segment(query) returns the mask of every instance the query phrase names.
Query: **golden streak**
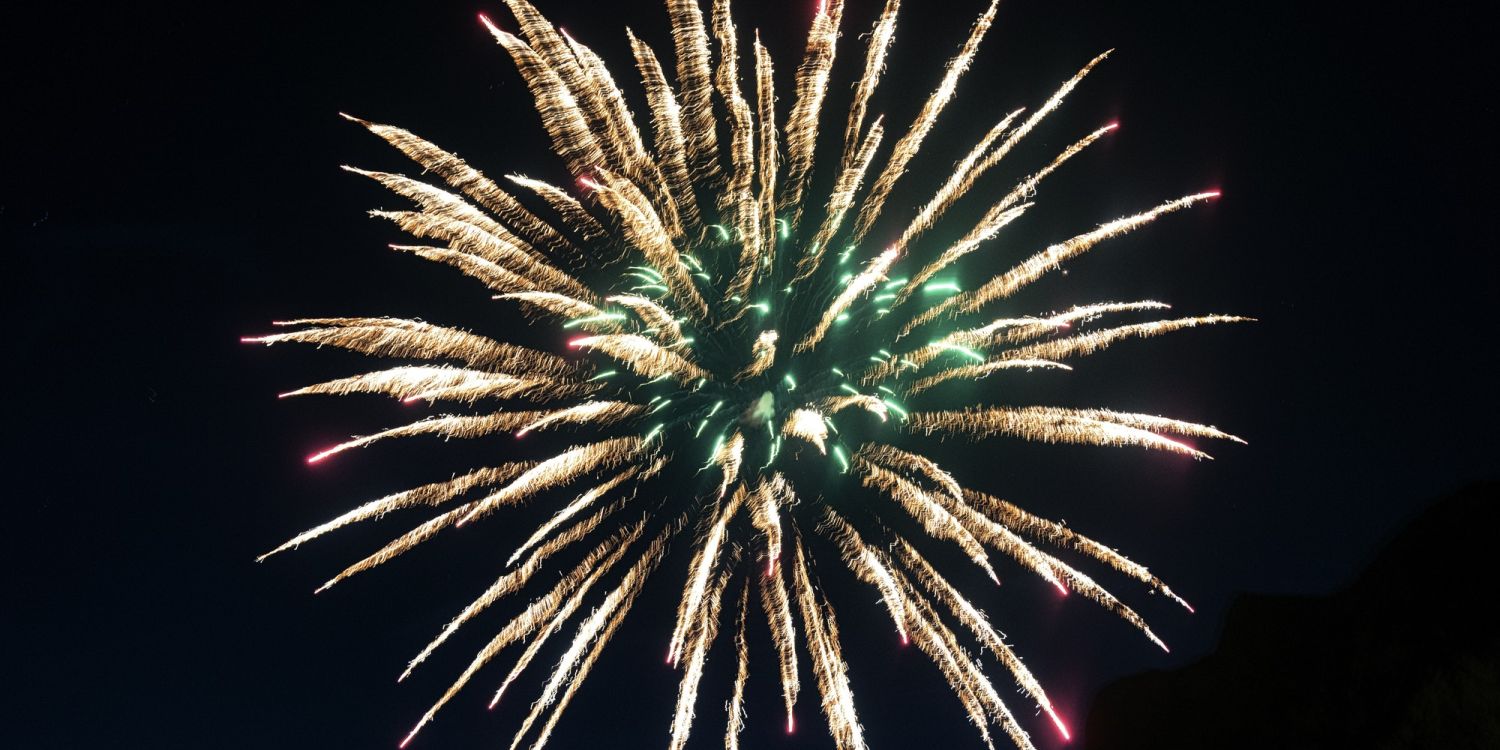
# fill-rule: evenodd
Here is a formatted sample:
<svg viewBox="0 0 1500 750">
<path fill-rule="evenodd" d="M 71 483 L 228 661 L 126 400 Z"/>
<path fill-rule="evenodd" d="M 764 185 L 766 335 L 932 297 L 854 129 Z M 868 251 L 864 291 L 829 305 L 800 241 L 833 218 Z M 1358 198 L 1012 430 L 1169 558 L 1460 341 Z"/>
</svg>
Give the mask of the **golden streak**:
<svg viewBox="0 0 1500 750">
<path fill-rule="evenodd" d="M 749 672 L 748 645 L 746 637 L 746 614 L 748 603 L 748 580 L 741 589 L 737 630 L 735 641 L 737 656 L 737 667 L 732 696 L 728 705 L 728 717 L 725 736 L 726 750 L 739 750 L 738 738 L 743 729 L 745 716 L 744 697 Z"/>
<path fill-rule="evenodd" d="M 306 462 L 315 463 L 342 452 L 355 448 L 361 448 L 385 439 L 434 434 L 449 438 L 470 439 L 520 427 L 538 419 L 549 413 L 540 411 L 522 411 L 518 412 L 498 412 L 482 415 L 447 415 L 429 418 L 349 440 L 309 456 Z"/>
<path fill-rule="evenodd" d="M 971 603 L 950 583 L 905 539 L 899 539 L 894 549 L 908 570 L 935 598 L 946 606 L 956 619 L 971 631 L 979 642 L 993 654 L 1012 675 L 1019 687 L 1035 700 L 1066 736 L 1066 728 L 1039 682 L 993 627 L 986 615 Z"/>
<path fill-rule="evenodd" d="M 592 242 L 605 238 L 608 232 L 598 221 L 578 200 L 557 186 L 521 175 L 507 175 L 508 180 L 535 193 L 546 201 L 552 209 L 558 213 L 569 228 L 587 242 Z"/>
<path fill-rule="evenodd" d="M 529 549 L 549 537 L 556 528 L 586 510 L 600 498 L 636 476 L 640 469 L 635 466 L 630 467 L 610 477 L 575 498 L 534 530 L 504 562 L 508 565 L 515 565 L 517 558 Z"/>
<path fill-rule="evenodd" d="M 1027 536 L 1078 551 L 1151 587 L 1191 611 L 1192 607 L 1145 567 L 1128 559 L 1113 549 L 1078 533 L 1059 523 L 1035 516 L 1010 503 L 976 491 L 965 490 L 964 499 L 1009 528 Z"/>
<path fill-rule="evenodd" d="M 789 414 L 780 432 L 785 436 L 796 437 L 811 443 L 823 454 L 827 454 L 826 443 L 828 433 L 827 426 L 821 413 L 810 409 L 796 409 Z"/>
<path fill-rule="evenodd" d="M 793 732 L 795 727 L 794 708 L 800 688 L 795 632 L 790 603 L 780 567 L 759 578 L 760 599 L 773 642 L 777 652 L 787 721 L 787 733 Z"/>
<path fill-rule="evenodd" d="M 371 215 L 393 221 L 404 230 L 420 238 L 435 238 L 449 243 L 451 251 L 460 252 L 484 259 L 527 281 L 529 286 L 567 294 L 588 300 L 595 299 L 593 292 L 580 282 L 535 255 L 526 244 L 517 238 L 492 234 L 479 226 L 462 220 L 432 214 L 407 211 L 371 211 Z"/>
<path fill-rule="evenodd" d="M 782 542 L 782 533 L 779 506 L 795 504 L 796 499 L 792 489 L 781 474 L 777 473 L 757 483 L 755 492 L 748 498 L 753 505 L 751 509 L 751 520 L 756 529 L 766 535 L 767 576 L 773 574 L 781 554 Z"/>
<path fill-rule="evenodd" d="M 642 405 L 616 401 L 587 401 L 577 405 L 543 413 L 537 418 L 526 423 L 517 430 L 518 437 L 532 431 L 537 431 L 555 424 L 580 424 L 605 425 L 613 424 L 644 412 L 646 407 Z"/>
<path fill-rule="evenodd" d="M 879 466 L 867 459 L 856 457 L 852 465 L 861 471 L 862 485 L 883 491 L 922 525 L 927 533 L 935 538 L 954 542 L 997 584 L 998 578 L 979 539 L 949 509 L 952 503 L 943 501 L 941 494 L 930 493 L 894 472 Z"/>
<path fill-rule="evenodd" d="M 1035 369 L 1051 369 L 1072 370 L 1070 366 L 1054 361 L 1031 358 L 1006 358 L 973 365 L 954 368 L 914 381 L 907 389 L 908 395 L 915 395 L 949 380 L 959 378 L 975 380 L 982 378 L 998 370 L 1011 369 L 1023 369 L 1029 371 Z"/>
<path fill-rule="evenodd" d="M 511 56 L 532 94 L 544 128 L 552 139 L 554 151 L 563 159 L 573 174 L 581 174 L 605 161 L 605 155 L 586 118 L 575 96 L 556 71 L 529 45 L 517 37 L 496 27 L 486 17 L 480 16 L 482 21 L 496 39 Z"/>
<path fill-rule="evenodd" d="M 666 542 L 676 531 L 670 527 L 657 536 L 631 569 L 626 572 L 617 586 L 579 627 L 569 648 L 559 660 L 550 678 L 512 742 L 512 750 L 518 747 L 523 737 L 543 711 L 557 700 L 559 691 L 565 682 L 577 683 L 585 677 L 584 669 L 592 665 L 592 659 L 585 658 L 584 649 L 592 643 L 601 647 L 613 633 L 618 623 L 614 615 L 617 611 L 623 614 L 638 595 L 645 580 L 660 561 Z M 545 742 L 553 722 L 549 722 L 544 732 L 531 747 L 540 748 Z"/>
<path fill-rule="evenodd" d="M 848 210 L 853 204 L 855 192 L 859 189 L 865 174 L 883 137 L 883 118 L 877 116 L 857 154 L 840 173 L 828 202 L 825 220 L 816 234 L 806 254 L 798 263 L 799 274 L 793 279 L 794 283 L 811 275 L 817 268 L 829 244 L 839 229 Z"/>
<path fill-rule="evenodd" d="M 763 374 L 774 364 L 776 353 L 776 345 L 778 338 L 778 333 L 773 330 L 763 332 L 757 336 L 751 351 L 752 362 L 736 376 L 736 380 L 743 380 Z"/>
<path fill-rule="evenodd" d="M 1218 196 L 1215 191 L 1188 196 L 1165 203 L 1151 210 L 1105 223 L 1093 230 L 1047 248 L 1005 273 L 995 277 L 978 290 L 957 294 L 920 315 L 905 326 L 903 334 L 956 308 L 965 313 L 972 313 L 991 301 L 1008 297 L 1036 280 L 1046 273 L 1060 268 L 1062 263 L 1086 252 L 1102 241 L 1127 233 L 1165 215 Z"/>
<path fill-rule="evenodd" d="M 565 484 L 591 472 L 611 469 L 638 455 L 645 446 L 640 438 L 629 436 L 610 439 L 587 445 L 570 448 L 538 464 L 519 476 L 504 487 L 479 501 L 475 506 L 459 523 L 466 524 L 492 512 L 497 507 L 518 503 L 545 489 Z"/>
<path fill-rule="evenodd" d="M 625 238 L 640 251 L 645 260 L 659 271 L 674 298 L 691 312 L 700 316 L 707 314 L 707 306 L 688 273 L 670 236 L 660 219 L 645 197 L 633 183 L 604 170 L 596 170 L 600 182 L 585 180 L 584 184 L 595 191 L 603 204 L 613 212 L 620 221 Z"/>
<path fill-rule="evenodd" d="M 518 665 L 516 672 L 576 608 L 587 592 L 621 557 L 629 546 L 639 535 L 645 524 L 641 521 L 618 533 L 603 545 L 614 549 L 608 556 L 591 567 L 579 566 L 561 580 L 551 591 L 514 618 L 479 651 L 460 675 L 418 721 L 399 745 L 404 748 L 463 687 L 506 646 L 516 642 L 547 621 L 547 625 L 535 638 Z"/>
<path fill-rule="evenodd" d="M 339 528 L 373 518 L 379 518 L 393 511 L 422 505 L 437 506 L 474 489 L 506 482 L 534 466 L 536 462 L 511 462 L 498 467 L 479 469 L 443 482 L 432 483 L 389 495 L 364 504 L 333 519 L 301 533 L 286 542 L 256 558 L 258 562 L 284 551 L 297 548 L 302 544 Z"/>
<path fill-rule="evenodd" d="M 759 138 L 757 150 L 759 164 L 758 177 L 760 194 L 759 201 L 761 216 L 760 223 L 763 245 L 761 252 L 761 266 L 770 266 L 774 263 L 778 237 L 776 222 L 776 191 L 778 162 L 778 140 L 775 116 L 775 94 L 773 84 L 773 65 L 769 53 L 761 44 L 758 29 L 755 34 L 753 48 L 756 76 L 757 114 L 759 118 Z"/>
<path fill-rule="evenodd" d="M 930 228 L 945 211 L 963 195 L 961 191 L 978 161 L 998 137 L 1004 133 L 1014 119 L 1023 110 L 1014 110 L 993 127 L 986 134 L 954 168 L 949 178 L 912 220 L 893 246 L 904 251 L 917 237 Z"/>
<path fill-rule="evenodd" d="M 962 488 L 952 475 L 938 466 L 934 461 L 924 456 L 909 452 L 893 446 L 866 442 L 855 455 L 866 460 L 883 465 L 891 469 L 921 476 L 931 481 L 956 500 L 962 500 Z"/>
<path fill-rule="evenodd" d="M 677 79 L 683 110 L 687 150 L 695 181 L 713 178 L 718 172 L 717 130 L 712 107 L 712 82 L 708 34 L 698 0 L 666 0 L 677 57 Z"/>
<path fill-rule="evenodd" d="M 890 159 L 871 189 L 859 212 L 850 244 L 857 245 L 862 241 L 882 211 L 885 203 L 896 183 L 905 172 L 907 164 L 915 157 L 940 114 L 955 94 L 958 80 L 969 67 L 982 39 L 992 24 L 1000 0 L 992 0 L 987 8 L 976 21 L 961 50 L 948 62 L 944 78 L 930 94 L 908 132 L 894 146 Z"/>
<path fill-rule="evenodd" d="M 885 59 L 894 35 L 896 20 L 901 0 L 887 0 L 885 7 L 870 33 L 866 51 L 864 70 L 855 88 L 855 95 L 850 107 L 845 131 L 843 156 L 840 163 L 841 173 L 849 168 L 855 157 L 870 99 L 879 83 L 885 67 Z"/>
<path fill-rule="evenodd" d="M 636 295 L 623 294 L 610 296 L 605 300 L 624 306 L 636 314 L 646 326 L 654 330 L 654 334 L 666 345 L 676 345 L 683 340 L 680 324 L 669 311 L 648 298 Z"/>
<path fill-rule="evenodd" d="M 802 196 L 813 166 L 821 110 L 828 86 L 828 80 L 836 51 L 836 43 L 843 10 L 843 0 L 820 0 L 819 9 L 810 28 L 804 58 L 795 76 L 796 101 L 789 113 L 785 129 L 788 152 L 787 179 L 777 208 L 791 213 L 786 220 L 793 225 L 799 225 L 803 201 Z"/>
<path fill-rule="evenodd" d="M 426 359 L 453 359 L 472 366 L 504 371 L 518 371 L 536 375 L 555 376 L 578 372 L 577 366 L 555 355 L 501 342 L 460 329 L 442 327 L 420 321 L 395 318 L 354 318 L 311 318 L 277 322 L 277 326 L 309 325 L 318 327 L 242 339 L 246 343 L 263 343 L 267 345 L 286 342 L 310 343 L 319 346 L 334 346 L 373 356 Z"/>
<path fill-rule="evenodd" d="M 569 345 L 579 349 L 599 351 L 619 361 L 637 374 L 649 377 L 669 375 L 681 382 L 712 377 L 709 373 L 681 356 L 638 334 L 607 334 L 579 338 L 571 341 Z"/>
<path fill-rule="evenodd" d="M 577 250 L 557 230 L 544 222 L 491 180 L 456 156 L 401 128 L 373 123 L 345 114 L 344 118 L 359 124 L 389 143 L 428 171 L 436 174 L 451 186 L 471 197 L 485 208 L 493 212 L 522 236 L 545 245 L 554 250 Z"/>
<path fill-rule="evenodd" d="M 725 292 L 725 298 L 744 295 L 749 292 L 758 270 L 762 244 L 761 209 L 753 190 L 756 173 L 755 128 L 750 107 L 742 94 L 739 79 L 736 34 L 730 15 L 729 0 L 714 0 L 712 14 L 713 32 L 719 44 L 720 61 L 715 78 L 716 87 L 728 111 L 731 167 L 728 183 L 720 196 L 719 209 L 737 229 L 741 250 L 737 271 Z"/>
<path fill-rule="evenodd" d="M 669 641 L 667 661 L 675 665 L 679 660 L 701 606 L 709 591 L 714 570 L 718 565 L 728 526 L 746 498 L 746 493 L 742 485 L 736 488 L 727 501 L 723 501 L 719 512 L 704 536 L 689 567 L 691 572 L 677 611 L 676 625 Z"/>
<path fill-rule="evenodd" d="M 819 408 L 828 414 L 832 415 L 852 406 L 857 406 L 876 415 L 883 422 L 888 419 L 889 409 L 883 400 L 874 396 L 862 394 L 853 394 L 828 397 L 819 402 Z"/>
<path fill-rule="evenodd" d="M 822 698 L 822 707 L 832 735 L 839 750 L 866 750 L 862 728 L 859 723 L 838 638 L 837 624 L 831 608 L 820 604 L 808 573 L 806 560 L 800 539 L 795 542 L 793 569 L 798 602 L 806 629 L 806 637 L 818 688 Z"/>
<path fill-rule="evenodd" d="M 1008 358 L 1039 358 L 1062 359 L 1074 356 L 1086 356 L 1102 350 L 1119 341 L 1130 338 L 1145 338 L 1202 325 L 1254 321 L 1252 318 L 1222 315 L 1211 315 L 1122 326 L 1060 339 L 1036 343 L 1008 351 L 1004 356 Z"/>
<path fill-rule="evenodd" d="M 670 750 L 681 750 L 686 745 L 694 718 L 697 695 L 705 667 L 708 650 L 717 636 L 721 609 L 722 595 L 727 585 L 733 569 L 732 561 L 719 574 L 696 616 L 688 652 L 687 665 L 680 683 L 676 709 L 671 728 Z"/>
<path fill-rule="evenodd" d="M 688 166 L 688 152 L 684 132 L 681 108 L 652 49 L 626 29 L 643 82 L 649 108 L 651 112 L 655 151 L 663 172 L 664 186 L 677 202 L 685 224 L 689 227 L 700 227 L 702 222 Z"/>
<path fill-rule="evenodd" d="M 284 397 L 315 394 L 344 395 L 355 393 L 383 394 L 406 400 L 455 400 L 472 402 L 482 398 L 507 398 L 525 394 L 532 396 L 567 395 L 575 393 L 578 386 L 541 379 L 524 378 L 498 373 L 445 366 L 403 366 L 315 384 L 283 394 Z"/>
<path fill-rule="evenodd" d="M 815 327 L 794 347 L 794 351 L 799 353 L 809 351 L 821 341 L 837 317 L 842 313 L 859 297 L 868 292 L 878 283 L 886 279 L 886 272 L 897 258 L 897 253 L 888 249 L 872 260 L 858 276 L 853 277 L 825 311 Z"/>
<path fill-rule="evenodd" d="M 1212 458 L 1189 445 L 1161 436 L 1159 432 L 1191 436 L 1238 439 L 1209 426 L 1141 414 L 1124 414 L 1101 410 L 1030 407 L 1007 408 L 992 407 L 936 412 L 912 412 L 905 424 L 909 428 L 930 435 L 936 432 L 963 434 L 981 438 L 997 434 L 1005 434 L 1039 442 L 1123 446 L 1132 445 L 1169 451 L 1198 458 Z"/>
<path fill-rule="evenodd" d="M 519 590 L 526 585 L 549 557 L 565 547 L 582 539 L 617 508 L 618 504 L 614 507 L 603 509 L 564 532 L 556 535 L 538 549 L 520 566 L 501 576 L 452 620 L 442 630 L 409 664 L 397 681 L 403 681 L 440 646 L 460 628 L 502 597 Z M 607 539 L 589 552 L 559 586 L 560 590 L 569 591 L 600 563 L 610 551 L 620 547 L 620 539 Z"/>
</svg>

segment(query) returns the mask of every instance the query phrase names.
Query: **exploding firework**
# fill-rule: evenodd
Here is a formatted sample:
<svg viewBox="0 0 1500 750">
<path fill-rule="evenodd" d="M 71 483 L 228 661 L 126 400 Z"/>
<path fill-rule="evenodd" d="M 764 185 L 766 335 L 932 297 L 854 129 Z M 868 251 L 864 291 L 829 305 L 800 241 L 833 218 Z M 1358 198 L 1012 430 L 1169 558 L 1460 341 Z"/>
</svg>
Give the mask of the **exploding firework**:
<svg viewBox="0 0 1500 750">
<path fill-rule="evenodd" d="M 406 509 L 429 508 L 436 514 L 327 581 L 325 588 L 388 561 L 445 531 L 542 497 L 556 510 L 511 552 L 498 578 L 412 658 L 403 679 L 462 627 L 506 596 L 531 590 L 529 602 L 497 632 L 411 730 L 408 741 L 460 690 L 511 646 L 520 651 L 493 701 L 572 623 L 572 634 L 510 746 L 541 747 L 653 573 L 666 566 L 685 581 L 672 628 L 662 634 L 668 662 L 683 671 L 670 733 L 672 749 L 686 744 L 707 659 L 722 629 L 738 662 L 728 710 L 726 745 L 737 748 L 749 668 L 747 622 L 766 624 L 778 666 L 787 731 L 792 731 L 803 671 L 811 673 L 829 729 L 839 748 L 864 748 L 834 610 L 811 562 L 817 546 L 830 551 L 878 595 L 901 639 L 929 655 L 988 746 L 995 726 L 1020 748 L 1032 743 L 985 668 L 986 652 L 1065 737 L 1068 730 L 1039 683 L 983 612 L 927 558 L 950 547 L 995 581 L 1000 557 L 1104 606 L 1162 645 L 1137 613 L 1049 549 L 1065 550 L 1129 576 L 1186 606 L 1160 579 L 1107 546 L 972 488 L 918 448 L 925 436 L 1016 437 L 1036 441 L 1136 446 L 1205 458 L 1189 439 L 1238 439 L 1207 425 L 1097 408 L 987 404 L 952 410 L 923 409 L 927 392 L 1008 370 L 1052 371 L 1123 340 L 1245 319 L 1221 314 L 1100 326 L 1107 317 L 1160 313 L 1160 302 L 1100 302 L 1034 315 L 1001 313 L 998 304 L 1106 240 L 1217 195 L 1192 193 L 1047 246 L 974 289 L 962 289 L 947 272 L 1024 215 L 1044 178 L 1114 128 L 1094 130 L 1006 190 L 949 244 L 923 241 L 1107 54 L 1089 61 L 1036 110 L 1008 113 L 959 161 L 941 187 L 909 217 L 887 207 L 994 21 L 995 1 L 980 15 L 911 124 L 896 138 L 870 109 L 893 37 L 900 0 L 889 0 L 872 27 L 838 148 L 818 148 L 843 11 L 841 0 L 824 0 L 815 14 L 787 112 L 777 112 L 772 61 L 757 35 L 745 53 L 724 0 L 705 17 L 697 0 L 667 0 L 676 62 L 672 80 L 649 44 L 629 35 L 649 110 L 649 144 L 603 58 L 553 25 L 525 0 L 507 0 L 519 33 L 480 19 L 518 66 L 572 185 L 510 175 L 505 186 L 408 130 L 349 117 L 401 151 L 448 188 L 396 174 L 356 170 L 414 203 L 412 210 L 373 212 L 432 244 L 393 248 L 454 267 L 488 287 L 496 299 L 573 336 L 550 353 L 416 320 L 348 316 L 286 321 L 286 330 L 246 341 L 324 344 L 400 362 L 391 367 L 305 387 L 284 395 L 364 393 L 468 407 L 349 440 L 310 456 L 310 463 L 394 437 L 466 438 L 570 429 L 590 436 L 548 457 L 505 462 L 373 500 L 289 540 L 267 557 L 354 523 Z M 798 486 L 825 471 L 843 484 L 833 493 Z M 832 181 L 827 197 L 809 198 L 815 169 Z M 556 556 L 572 560 L 557 578 L 536 575 Z M 871 248 L 874 227 L 893 242 Z"/>
</svg>

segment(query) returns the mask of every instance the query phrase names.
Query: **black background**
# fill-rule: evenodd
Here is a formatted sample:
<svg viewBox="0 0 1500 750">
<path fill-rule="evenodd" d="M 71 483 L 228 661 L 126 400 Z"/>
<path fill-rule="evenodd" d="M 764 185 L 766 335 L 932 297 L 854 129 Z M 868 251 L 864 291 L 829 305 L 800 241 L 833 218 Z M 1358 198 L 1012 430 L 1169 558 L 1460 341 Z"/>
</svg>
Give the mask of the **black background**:
<svg viewBox="0 0 1500 750">
<path fill-rule="evenodd" d="M 502 335 L 519 322 L 476 285 L 383 248 L 402 236 L 361 212 L 400 203 L 338 164 L 407 171 L 400 155 L 335 115 L 339 110 L 413 129 L 496 176 L 514 171 L 563 182 L 515 69 L 474 19 L 479 10 L 514 28 L 501 3 L 329 3 L 283 6 L 200 4 L 56 4 L 8 13 L 0 28 L 4 103 L 0 204 L 9 354 L 4 627 L 9 648 L 5 734 L 17 747 L 392 747 L 462 665 L 474 633 L 400 687 L 393 680 L 407 660 L 496 571 L 488 541 L 448 540 L 315 598 L 315 585 L 395 532 L 402 522 L 351 531 L 257 566 L 254 555 L 361 500 L 468 466 L 508 444 L 395 446 L 308 468 L 301 457 L 342 437 L 393 424 L 409 412 L 377 402 L 276 401 L 275 393 L 353 370 L 338 353 L 242 346 L 274 320 L 327 313 L 414 316 Z M 1371 4 L 1005 2 L 983 50 L 891 210 L 916 204 L 975 139 L 1014 106 L 1035 106 L 1094 53 L 1118 50 L 1018 152 L 1004 173 L 1017 178 L 1084 132 L 1116 119 L 1122 127 L 1042 187 L 1036 210 L 983 262 L 965 266 L 971 284 L 1047 242 L 1180 194 L 1221 187 L 1224 197 L 1103 247 L 1019 299 L 1033 313 L 1101 299 L 1164 299 L 1180 313 L 1236 312 L 1260 322 L 1117 346 L 1066 375 L 1005 380 L 1018 400 L 1147 411 L 1216 424 L 1250 440 L 1216 448 L 1213 463 L 1127 450 L 1027 445 L 1007 440 L 941 449 L 979 485 L 1118 547 L 1160 574 L 1198 607 L 1192 616 L 1107 577 L 1174 648 L 1167 655 L 1094 606 L 1016 574 L 983 601 L 1077 729 L 1100 685 L 1128 673 L 1189 663 L 1214 649 L 1226 604 L 1236 592 L 1324 593 L 1346 584 L 1395 530 L 1435 496 L 1496 473 L 1494 390 L 1493 93 L 1477 16 L 1430 3 L 1386 12 Z M 871 591 L 836 588 L 862 720 L 873 747 L 979 746 L 941 679 L 918 651 L 900 647 Z M 677 676 L 660 664 L 674 593 L 662 574 L 555 735 L 556 746 L 654 747 L 665 743 Z M 982 3 L 908 4 L 875 110 L 903 130 Z M 666 11 L 656 3 L 592 3 L 544 2 L 543 12 L 601 53 L 632 97 L 638 96 L 623 26 L 668 54 Z M 499 675 L 488 674 L 447 709 L 413 747 L 492 747 L 509 739 L 537 677 L 491 713 L 482 708 Z M 829 747 L 809 679 L 799 706 L 800 731 L 784 738 L 770 652 L 757 640 L 747 742 L 756 747 Z M 737 7 L 740 32 L 759 27 L 777 60 L 782 113 L 813 3 L 799 0 Z M 835 79 L 851 80 L 878 3 L 849 2 Z M 719 743 L 726 676 L 721 654 L 700 701 L 695 747 Z M 1056 740 L 1019 695 L 1013 705 L 1044 748 Z M 488 539 L 515 542 L 502 520 Z"/>
</svg>

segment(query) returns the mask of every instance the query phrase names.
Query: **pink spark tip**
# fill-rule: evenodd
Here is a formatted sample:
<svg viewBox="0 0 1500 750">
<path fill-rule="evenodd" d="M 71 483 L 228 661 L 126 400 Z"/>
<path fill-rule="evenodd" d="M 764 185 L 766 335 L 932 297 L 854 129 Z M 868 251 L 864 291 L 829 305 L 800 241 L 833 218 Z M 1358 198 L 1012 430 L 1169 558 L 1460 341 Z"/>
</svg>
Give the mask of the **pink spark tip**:
<svg viewBox="0 0 1500 750">
<path fill-rule="evenodd" d="M 306 459 L 306 463 L 310 464 L 314 464 L 319 462 L 336 452 L 334 449 L 321 452 L 310 455 Z"/>
<path fill-rule="evenodd" d="M 239 339 L 241 343 L 258 343 L 263 339 L 260 337 L 243 336 Z"/>
<path fill-rule="evenodd" d="M 1117 130 L 1119 127 L 1119 121 L 1112 121 L 1105 126 L 1104 130 L 1109 131 Z"/>
<path fill-rule="evenodd" d="M 788 715 L 787 726 L 787 734 L 793 734 L 795 731 L 795 723 L 793 715 Z"/>
<path fill-rule="evenodd" d="M 1215 188 L 1208 191 L 1205 191 L 1204 195 L 1209 198 L 1218 198 L 1223 194 L 1220 188 Z"/>
<path fill-rule="evenodd" d="M 1060 733 L 1064 741 L 1071 741 L 1071 735 L 1067 727 L 1056 713 L 1049 706 L 1046 711 Z"/>
</svg>

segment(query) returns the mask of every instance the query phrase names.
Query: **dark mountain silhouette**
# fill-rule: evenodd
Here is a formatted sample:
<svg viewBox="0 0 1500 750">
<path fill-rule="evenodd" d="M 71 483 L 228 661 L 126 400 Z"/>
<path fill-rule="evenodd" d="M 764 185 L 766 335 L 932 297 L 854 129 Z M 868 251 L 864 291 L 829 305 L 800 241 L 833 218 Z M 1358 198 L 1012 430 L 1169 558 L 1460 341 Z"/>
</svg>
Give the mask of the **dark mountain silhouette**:
<svg viewBox="0 0 1500 750">
<path fill-rule="evenodd" d="M 1087 748 L 1217 749 L 1250 748 L 1500 748 L 1500 617 L 1494 600 L 1500 543 L 1500 483 L 1482 483 L 1438 501 L 1400 532 L 1346 590 L 1324 597 L 1244 595 L 1230 607 L 1220 647 L 1202 661 L 1180 669 L 1131 677 L 1105 687 L 1087 721 Z"/>
</svg>

